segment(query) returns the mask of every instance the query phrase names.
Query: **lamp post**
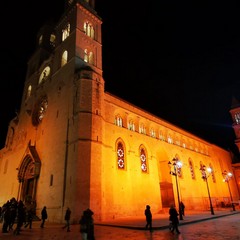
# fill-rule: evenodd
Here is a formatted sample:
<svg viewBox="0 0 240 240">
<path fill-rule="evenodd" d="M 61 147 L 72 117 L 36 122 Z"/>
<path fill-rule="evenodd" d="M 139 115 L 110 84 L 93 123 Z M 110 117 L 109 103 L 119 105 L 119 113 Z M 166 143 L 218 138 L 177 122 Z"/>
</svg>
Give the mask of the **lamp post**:
<svg viewBox="0 0 240 240">
<path fill-rule="evenodd" d="M 227 182 L 228 188 L 230 195 L 231 202 L 233 211 L 235 211 L 235 207 L 233 201 L 231 190 L 229 184 L 229 182 L 233 176 L 233 174 L 229 172 L 228 173 L 225 169 L 222 174 L 224 178 L 224 180 L 222 181 Z"/>
<path fill-rule="evenodd" d="M 176 184 L 177 193 L 178 201 L 179 215 L 179 219 L 182 220 L 183 220 L 182 209 L 181 211 L 180 200 L 179 192 L 178 183 L 178 170 L 181 169 L 182 165 L 182 164 L 177 158 L 173 158 L 172 163 L 169 161 L 168 164 L 171 168 L 171 164 L 173 167 L 173 171 L 170 171 L 170 174 L 174 176 L 175 176 Z"/>
<path fill-rule="evenodd" d="M 206 183 L 208 194 L 210 205 L 211 214 L 214 215 L 214 212 L 211 199 L 209 188 L 208 182 L 208 178 L 211 174 L 212 170 L 210 167 L 206 167 L 205 165 L 202 165 L 200 169 L 202 176 L 202 178 Z"/>
</svg>

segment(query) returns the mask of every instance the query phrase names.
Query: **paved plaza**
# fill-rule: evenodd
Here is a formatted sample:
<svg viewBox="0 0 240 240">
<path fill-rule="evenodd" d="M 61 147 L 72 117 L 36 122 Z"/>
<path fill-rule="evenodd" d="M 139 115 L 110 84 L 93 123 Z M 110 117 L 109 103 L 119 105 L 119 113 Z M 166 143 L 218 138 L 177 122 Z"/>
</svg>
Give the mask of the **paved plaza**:
<svg viewBox="0 0 240 240">
<path fill-rule="evenodd" d="M 179 230 L 181 231 L 181 234 L 173 234 L 169 231 L 168 226 L 169 223 L 167 214 L 160 214 L 153 217 L 153 232 L 144 229 L 145 223 L 145 218 L 125 218 L 114 220 L 110 222 L 103 222 L 99 223 L 95 222 L 95 239 L 98 240 L 161 240 L 207 240 L 240 240 L 240 210 L 234 211 L 227 210 L 229 211 L 215 211 L 215 215 L 211 215 L 210 212 L 199 213 L 195 212 L 186 212 L 186 216 L 180 222 Z M 7 233 L 0 233 L 0 240 L 11 240 L 15 239 L 22 240 L 73 240 L 77 239 L 81 240 L 81 236 L 79 230 L 80 228 L 78 224 L 74 225 L 71 225 L 71 232 L 62 229 L 63 224 L 55 224 L 47 222 L 45 228 L 40 228 L 40 222 L 36 220 L 33 224 L 33 229 L 23 228 L 20 235 L 16 236 L 11 232 Z"/>
</svg>

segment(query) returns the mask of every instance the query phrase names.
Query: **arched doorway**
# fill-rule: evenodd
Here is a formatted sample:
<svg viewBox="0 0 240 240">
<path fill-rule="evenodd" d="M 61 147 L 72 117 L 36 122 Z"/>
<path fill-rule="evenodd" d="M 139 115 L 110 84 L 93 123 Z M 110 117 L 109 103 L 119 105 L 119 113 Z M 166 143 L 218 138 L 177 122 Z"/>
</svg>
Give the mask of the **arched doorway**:
<svg viewBox="0 0 240 240">
<path fill-rule="evenodd" d="M 18 174 L 19 185 L 18 196 L 18 200 L 23 200 L 21 201 L 28 202 L 32 201 L 36 202 L 37 183 L 40 172 L 40 169 L 41 163 L 35 148 L 36 147 L 30 146 L 29 147 L 30 152 L 24 158 L 20 166 Z"/>
</svg>

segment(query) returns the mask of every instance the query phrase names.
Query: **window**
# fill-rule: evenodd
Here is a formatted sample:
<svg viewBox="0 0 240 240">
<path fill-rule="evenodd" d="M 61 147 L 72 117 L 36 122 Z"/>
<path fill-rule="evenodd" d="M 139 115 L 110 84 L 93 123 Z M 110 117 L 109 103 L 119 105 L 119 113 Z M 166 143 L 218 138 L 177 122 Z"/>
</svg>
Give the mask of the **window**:
<svg viewBox="0 0 240 240">
<path fill-rule="evenodd" d="M 130 120 L 128 123 L 128 129 L 132 131 L 135 131 L 135 125 L 133 121 L 134 120 Z"/>
<path fill-rule="evenodd" d="M 124 150 L 123 144 L 120 142 L 118 142 L 117 147 L 117 159 L 118 169 L 125 169 Z"/>
<path fill-rule="evenodd" d="M 43 36 L 41 35 L 39 38 L 39 45 L 41 45 L 43 40 Z"/>
<path fill-rule="evenodd" d="M 210 162 L 209 167 L 213 170 L 211 172 L 212 180 L 215 184 L 216 180 L 214 170 L 211 163 Z"/>
<path fill-rule="evenodd" d="M 89 49 L 85 49 L 84 52 L 84 61 L 90 63 L 90 64 L 94 64 L 94 57 L 93 52 L 89 51 L 87 50 Z"/>
<path fill-rule="evenodd" d="M 55 43 L 56 37 L 54 34 L 51 34 L 50 37 L 50 45 L 54 47 L 55 47 Z"/>
<path fill-rule="evenodd" d="M 84 25 L 84 30 L 85 34 L 93 39 L 94 39 L 94 32 L 95 34 L 94 29 L 91 23 L 87 22 L 85 22 Z"/>
<path fill-rule="evenodd" d="M 238 112 L 236 113 L 235 114 L 235 121 L 238 125 L 240 122 L 240 113 Z"/>
<path fill-rule="evenodd" d="M 154 129 L 152 129 L 154 128 L 150 129 L 150 136 L 154 138 L 156 137 L 156 133 Z"/>
<path fill-rule="evenodd" d="M 50 177 L 50 186 L 53 186 L 53 174 L 51 174 Z"/>
<path fill-rule="evenodd" d="M 25 100 L 29 100 L 27 99 L 31 96 L 32 88 L 32 87 L 33 86 L 29 85 L 27 90 Z"/>
<path fill-rule="evenodd" d="M 68 57 L 68 52 L 65 50 L 62 55 L 61 62 L 61 67 L 62 67 L 67 63 Z"/>
<path fill-rule="evenodd" d="M 62 30 L 62 41 L 64 41 L 68 36 L 69 38 L 70 32 L 70 24 L 68 23 L 66 27 L 64 27 L 66 28 Z"/>
<path fill-rule="evenodd" d="M 169 134 L 167 138 L 168 142 L 168 143 L 172 144 L 173 142 L 173 140 Z"/>
<path fill-rule="evenodd" d="M 140 124 L 139 129 L 139 133 L 144 134 L 146 134 L 146 129 L 144 125 L 145 124 Z"/>
<path fill-rule="evenodd" d="M 193 179 L 195 179 L 195 174 L 193 164 L 190 158 L 189 161 L 189 167 L 192 180 Z"/>
<path fill-rule="evenodd" d="M 120 126 L 118 127 L 123 127 L 123 122 L 121 117 L 119 116 L 118 115 L 115 119 L 115 125 Z"/>
<path fill-rule="evenodd" d="M 147 160 L 145 150 L 142 146 L 140 149 L 140 155 L 141 169 L 142 172 L 146 173 L 148 169 L 147 166 Z"/>
</svg>

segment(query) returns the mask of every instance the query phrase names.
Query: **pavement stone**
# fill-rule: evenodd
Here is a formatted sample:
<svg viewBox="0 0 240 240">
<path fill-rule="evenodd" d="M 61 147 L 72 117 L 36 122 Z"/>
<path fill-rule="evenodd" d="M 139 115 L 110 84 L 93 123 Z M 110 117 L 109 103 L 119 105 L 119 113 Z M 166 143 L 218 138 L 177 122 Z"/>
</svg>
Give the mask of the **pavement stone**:
<svg viewBox="0 0 240 240">
<path fill-rule="evenodd" d="M 104 222 L 95 222 L 95 240 L 108 240 L 112 239 L 117 240 L 123 240 L 127 239 L 136 240 L 175 240 L 175 239 L 182 240 L 184 235 L 172 235 L 167 231 L 169 223 L 168 214 L 158 214 L 153 216 L 153 233 L 151 233 L 145 229 L 146 221 L 144 216 L 140 218 L 132 217 L 116 219 Z M 79 224 L 71 225 L 71 232 L 62 229 L 63 224 L 51 223 L 47 221 L 45 224 L 45 228 L 40 228 L 41 221 L 34 221 L 32 229 L 27 228 L 23 228 L 19 236 L 15 236 L 13 232 L 5 233 L 0 233 L 0 239 L 3 240 L 64 240 L 70 240 L 81 239 L 80 228 Z M 229 210 L 215 210 L 215 214 L 211 215 L 210 211 L 200 212 L 186 211 L 186 213 L 182 220 L 180 220 L 180 229 L 184 225 L 195 223 L 212 219 L 222 218 L 240 213 L 240 210 L 233 211 Z M 232 240 L 240 239 L 238 236 L 235 238 L 228 238 Z M 206 234 L 201 238 L 196 238 L 199 239 L 206 239 Z M 187 239 L 196 239 L 194 235 L 193 237 Z M 208 240 L 216 238 L 207 238 Z M 2 229 L 2 223 L 0 226 Z"/>
</svg>

